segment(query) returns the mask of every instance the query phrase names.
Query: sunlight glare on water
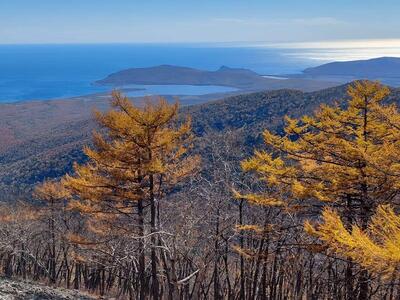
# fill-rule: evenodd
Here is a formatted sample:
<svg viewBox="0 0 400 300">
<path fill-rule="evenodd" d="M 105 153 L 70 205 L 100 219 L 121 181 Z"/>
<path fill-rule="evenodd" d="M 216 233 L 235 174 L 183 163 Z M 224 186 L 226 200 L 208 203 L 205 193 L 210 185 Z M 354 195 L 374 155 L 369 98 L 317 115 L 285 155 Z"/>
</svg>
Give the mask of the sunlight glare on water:
<svg viewBox="0 0 400 300">
<path fill-rule="evenodd" d="M 381 57 L 400 57 L 400 39 L 375 39 L 373 40 L 352 40 L 330 41 L 296 43 L 292 43 L 258 44 L 257 47 L 264 47 L 281 49 L 285 49 L 283 55 L 299 59 L 314 60 L 323 62 L 332 61 L 344 61 L 366 59 Z"/>
</svg>

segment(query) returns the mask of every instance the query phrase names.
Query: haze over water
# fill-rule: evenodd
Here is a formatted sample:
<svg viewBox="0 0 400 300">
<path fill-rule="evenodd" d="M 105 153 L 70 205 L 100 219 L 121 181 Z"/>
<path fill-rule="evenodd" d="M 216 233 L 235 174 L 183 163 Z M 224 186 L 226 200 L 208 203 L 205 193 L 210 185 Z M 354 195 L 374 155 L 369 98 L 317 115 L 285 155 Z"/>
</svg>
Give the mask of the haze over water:
<svg viewBox="0 0 400 300">
<path fill-rule="evenodd" d="M 383 56 L 400 56 L 400 40 L 370 41 L 354 41 L 284 44 L 249 43 L 205 44 L 119 44 L 57 45 L 0 45 L 0 102 L 8 102 L 65 98 L 108 91 L 109 87 L 93 86 L 93 82 L 103 78 L 109 74 L 123 69 L 137 67 L 147 67 L 165 64 L 191 67 L 208 70 L 215 70 L 223 65 L 240 68 L 247 68 L 264 75 L 279 75 L 299 73 L 306 68 L 333 61 L 344 60 L 364 59 Z M 202 94 L 227 91 L 226 88 L 205 87 L 195 89 L 185 88 L 180 90 L 187 93 Z M 171 87 L 165 87 L 165 94 L 175 93 Z M 158 86 L 155 92 L 164 93 L 163 88 Z M 148 93 L 152 92 L 149 86 Z"/>
</svg>

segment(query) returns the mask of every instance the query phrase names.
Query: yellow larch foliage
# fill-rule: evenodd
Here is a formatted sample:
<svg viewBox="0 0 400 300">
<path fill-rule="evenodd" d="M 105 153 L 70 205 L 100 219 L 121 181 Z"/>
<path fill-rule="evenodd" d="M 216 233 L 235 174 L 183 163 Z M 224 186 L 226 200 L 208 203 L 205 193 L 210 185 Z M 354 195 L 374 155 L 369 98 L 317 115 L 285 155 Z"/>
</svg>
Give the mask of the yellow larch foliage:
<svg viewBox="0 0 400 300">
<path fill-rule="evenodd" d="M 142 106 L 136 106 L 126 97 L 117 92 L 113 92 L 112 109 L 106 113 L 96 112 L 96 119 L 102 130 L 93 134 L 94 147 L 85 147 L 84 151 L 89 161 L 83 165 L 75 164 L 73 175 L 66 175 L 61 182 L 70 195 L 69 208 L 91 217 L 88 228 L 94 233 L 104 235 L 120 233 L 123 229 L 123 223 L 119 218 L 132 218 L 136 211 L 138 201 L 146 201 L 150 196 L 160 198 L 167 188 L 183 179 L 196 171 L 199 164 L 199 157 L 187 155 L 192 143 L 191 122 L 189 118 L 182 122 L 178 118 L 179 104 L 169 104 L 164 98 L 146 100 Z"/>
<path fill-rule="evenodd" d="M 67 191 L 65 190 L 63 185 L 59 182 L 55 181 L 46 181 L 36 187 L 34 193 L 34 195 L 40 199 L 41 200 L 48 202 L 58 202 L 64 200 L 68 195 Z"/>
<path fill-rule="evenodd" d="M 41 201 L 43 201 L 45 205 L 41 205 L 38 212 L 41 216 L 51 220 L 51 222 L 54 222 L 55 214 L 60 214 L 65 208 L 66 199 L 68 198 L 68 192 L 60 181 L 55 181 L 47 180 L 37 186 L 36 187 L 33 193 L 34 197 Z"/>
<path fill-rule="evenodd" d="M 275 226 L 271 224 L 265 225 L 264 227 L 257 225 L 244 224 L 246 225 L 236 225 L 235 228 L 238 231 L 249 231 L 254 232 L 257 234 L 264 234 L 273 231 Z"/>
<path fill-rule="evenodd" d="M 340 217 L 337 212 L 331 209 L 325 209 L 322 215 L 323 222 L 315 226 L 308 222 L 305 223 L 305 230 L 309 233 L 317 237 L 324 242 L 324 244 L 338 254 L 350 258 L 364 267 L 376 273 L 390 276 L 400 265 L 400 216 L 395 214 L 392 208 L 388 205 L 383 205 L 378 207 L 376 214 L 372 218 L 367 230 L 362 230 L 356 225 L 352 226 L 351 231 L 347 230 Z"/>
<path fill-rule="evenodd" d="M 346 207 L 350 203 L 354 210 L 355 216 L 360 215 L 365 226 L 368 221 L 368 211 L 373 211 L 379 204 L 389 202 L 398 194 L 400 182 L 400 115 L 395 105 L 386 105 L 381 102 L 389 95 L 389 89 L 377 82 L 359 81 L 348 88 L 349 100 L 345 108 L 337 104 L 331 106 L 323 105 L 311 116 L 306 116 L 300 119 L 286 118 L 285 134 L 281 136 L 266 130 L 263 135 L 268 151 L 256 151 L 254 156 L 242 162 L 243 171 L 256 173 L 260 180 L 267 184 L 267 195 L 250 194 L 237 196 L 261 205 L 287 205 L 298 204 L 304 200 L 318 201 L 329 205 L 333 204 L 337 207 Z"/>
</svg>

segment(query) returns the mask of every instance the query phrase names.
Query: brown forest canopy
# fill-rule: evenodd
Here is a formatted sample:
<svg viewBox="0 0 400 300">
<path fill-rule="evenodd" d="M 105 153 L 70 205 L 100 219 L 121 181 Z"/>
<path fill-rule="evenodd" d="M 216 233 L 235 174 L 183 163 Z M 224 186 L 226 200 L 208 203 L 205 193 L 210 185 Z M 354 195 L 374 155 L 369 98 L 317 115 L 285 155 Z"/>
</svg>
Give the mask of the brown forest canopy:
<svg viewBox="0 0 400 300">
<path fill-rule="evenodd" d="M 73 161 L 83 162 L 84 156 L 81 150 L 83 146 L 91 142 L 91 132 L 96 126 L 91 119 L 93 107 L 103 110 L 108 108 L 107 100 L 101 100 L 87 101 L 79 99 L 65 102 L 59 101 L 23 103 L 16 105 L 5 105 L 0 111 L 0 127 L 7 131 L 7 135 L 1 135 L 0 158 L 0 197 L 4 199 L 27 195 L 35 184 L 42 181 L 46 178 L 56 178 L 71 170 Z M 206 133 L 223 132 L 227 130 L 236 131 L 242 127 L 246 128 L 244 134 L 240 134 L 242 143 L 248 147 L 250 153 L 251 149 L 263 140 L 258 137 L 265 128 L 278 131 L 282 128 L 284 116 L 299 117 L 304 114 L 309 114 L 322 103 L 331 103 L 335 100 L 344 98 L 346 93 L 346 86 L 341 86 L 317 92 L 309 93 L 285 90 L 240 95 L 209 103 L 182 108 L 182 114 L 188 113 L 192 116 L 194 133 L 200 137 L 199 144 Z M 393 90 L 389 101 L 398 101 L 400 92 Z"/>
<path fill-rule="evenodd" d="M 118 93 L 113 94 L 112 110 L 96 114 L 98 129 L 93 135 L 93 143 L 85 148 L 86 159 L 75 164 L 74 171 L 59 181 L 50 180 L 38 186 L 28 202 L 2 206 L 0 212 L 0 265 L 5 276 L 27 278 L 89 291 L 98 294 L 130 299 L 160 298 L 171 299 L 393 299 L 399 296 L 398 253 L 399 217 L 396 213 L 398 201 L 399 114 L 393 102 L 398 93 L 376 83 L 360 82 L 348 87 L 343 87 L 310 94 L 293 91 L 280 91 L 239 96 L 208 104 L 181 109 L 163 100 L 136 106 Z M 329 103 L 312 113 L 324 99 Z M 382 266 L 387 260 L 394 266 L 388 268 Z M 258 148 L 252 158 L 251 153 L 254 147 Z M 260 145 L 263 137 L 267 147 Z M 187 119 L 188 111 L 194 120 Z"/>
</svg>

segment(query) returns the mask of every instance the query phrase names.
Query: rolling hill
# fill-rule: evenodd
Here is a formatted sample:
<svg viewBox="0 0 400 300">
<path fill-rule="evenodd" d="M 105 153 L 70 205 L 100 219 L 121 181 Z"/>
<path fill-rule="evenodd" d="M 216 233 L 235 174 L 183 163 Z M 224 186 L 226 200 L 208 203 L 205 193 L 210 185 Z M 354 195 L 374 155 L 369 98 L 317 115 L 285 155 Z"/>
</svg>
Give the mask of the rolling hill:
<svg viewBox="0 0 400 300">
<path fill-rule="evenodd" d="M 108 101 L 105 97 L 92 101 L 80 99 L 64 101 L 35 102 L 5 105 L 0 111 L 0 126 L 8 135 L 1 135 L 0 162 L 0 197 L 4 200 L 27 196 L 35 184 L 47 178 L 56 178 L 71 170 L 73 161 L 85 161 L 81 150 L 83 146 L 91 142 L 91 132 L 97 127 L 91 118 L 91 110 L 95 107 L 105 110 L 108 106 Z M 193 129 L 196 134 L 198 145 L 204 144 L 203 140 L 208 134 L 240 131 L 240 142 L 249 153 L 261 142 L 260 133 L 266 128 L 278 131 L 282 129 L 284 115 L 289 115 L 295 117 L 310 113 L 322 103 L 330 103 L 345 96 L 346 85 L 309 93 L 291 90 L 282 90 L 261 92 L 239 95 L 198 105 L 181 107 L 183 115 L 191 114 L 193 122 Z M 389 101 L 398 101 L 400 97 L 400 90 L 394 89 Z"/>
</svg>

